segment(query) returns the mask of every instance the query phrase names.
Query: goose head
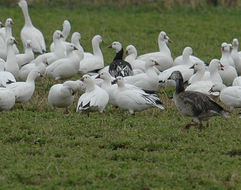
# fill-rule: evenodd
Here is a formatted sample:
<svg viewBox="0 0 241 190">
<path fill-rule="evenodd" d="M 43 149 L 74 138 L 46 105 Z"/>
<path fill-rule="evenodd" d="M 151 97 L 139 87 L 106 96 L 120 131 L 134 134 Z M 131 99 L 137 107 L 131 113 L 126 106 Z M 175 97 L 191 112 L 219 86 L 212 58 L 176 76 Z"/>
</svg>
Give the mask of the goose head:
<svg viewBox="0 0 241 190">
<path fill-rule="evenodd" d="M 166 32 L 162 31 L 161 31 L 158 37 L 158 41 L 167 41 L 168 43 L 172 43 L 173 42 L 166 34 Z"/>
<path fill-rule="evenodd" d="M 109 72 L 104 71 L 100 73 L 96 78 L 100 78 L 104 80 L 108 80 L 111 81 L 111 76 Z"/>
<path fill-rule="evenodd" d="M 239 42 L 237 38 L 234 38 L 232 42 L 232 46 L 237 47 L 239 44 Z"/>
<path fill-rule="evenodd" d="M 71 39 L 71 43 L 75 43 L 74 44 L 80 40 L 81 38 L 82 40 L 81 34 L 78 32 L 74 32 L 72 35 Z"/>
<path fill-rule="evenodd" d="M 13 18 L 8 18 L 7 20 L 6 18 L 5 27 L 12 27 L 12 26 L 14 23 L 12 19 Z"/>
<path fill-rule="evenodd" d="M 137 57 L 137 51 L 135 47 L 133 46 L 135 45 L 128 45 L 126 48 L 125 54 L 129 55 L 130 54 L 135 54 Z"/>
<path fill-rule="evenodd" d="M 123 48 L 121 43 L 117 41 L 114 41 L 113 43 L 106 47 L 111 48 L 113 48 L 116 52 L 116 53 L 120 52 Z"/>
<path fill-rule="evenodd" d="M 27 7 L 27 2 L 24 0 L 20 0 L 18 3 L 19 7 L 23 8 Z"/>
<path fill-rule="evenodd" d="M 57 39 L 64 38 L 64 37 L 61 31 L 60 30 L 56 30 L 53 35 L 53 40 Z"/>
<path fill-rule="evenodd" d="M 95 35 L 92 40 L 92 43 L 98 42 L 99 43 L 104 43 L 104 42 L 101 36 L 99 35 Z"/>
<path fill-rule="evenodd" d="M 15 39 L 14 37 L 10 37 L 9 39 L 8 37 L 7 44 L 8 45 L 18 44 L 18 43 Z"/>
</svg>

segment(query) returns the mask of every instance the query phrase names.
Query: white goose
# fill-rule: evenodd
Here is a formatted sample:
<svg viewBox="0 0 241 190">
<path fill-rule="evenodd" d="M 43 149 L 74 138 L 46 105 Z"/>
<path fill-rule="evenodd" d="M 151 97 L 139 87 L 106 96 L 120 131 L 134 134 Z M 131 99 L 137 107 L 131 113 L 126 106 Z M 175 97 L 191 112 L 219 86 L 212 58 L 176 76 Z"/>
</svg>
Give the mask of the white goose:
<svg viewBox="0 0 241 190">
<path fill-rule="evenodd" d="M 69 43 L 67 42 L 66 41 L 66 40 L 69 34 L 71 29 L 71 25 L 69 21 L 68 20 L 64 20 L 63 25 L 63 31 L 62 29 L 63 38 L 61 38 L 61 43 L 65 50 L 66 50 L 66 45 Z M 52 42 L 50 46 L 50 51 L 53 52 L 54 52 L 55 46 L 54 48 L 54 43 Z"/>
<path fill-rule="evenodd" d="M 175 82 L 172 80 L 166 80 L 169 78 L 173 71 L 180 71 L 183 77 L 184 82 L 185 81 L 188 81 L 192 75 L 193 75 L 194 71 L 193 69 L 188 69 L 194 64 L 193 62 L 190 58 L 190 57 L 193 53 L 193 51 L 191 47 L 185 47 L 182 54 L 182 64 L 174 66 L 168 69 L 167 69 L 159 74 L 159 79 L 160 83 L 159 85 L 163 87 L 174 86 L 176 86 Z"/>
<path fill-rule="evenodd" d="M 156 95 L 152 94 L 145 93 L 143 90 L 137 88 L 135 89 L 131 89 L 125 86 L 124 78 L 120 76 L 118 76 L 115 80 L 117 83 L 118 87 L 114 92 L 114 96 L 116 100 L 117 105 L 121 108 L 129 111 L 131 115 L 135 115 L 135 112 L 139 112 L 153 107 L 157 107 L 161 109 L 165 109 L 164 108 L 158 97 Z"/>
<path fill-rule="evenodd" d="M 223 66 L 218 59 L 212 59 L 209 65 L 210 78 L 207 80 L 201 80 L 201 81 L 197 79 L 197 78 L 193 80 L 191 84 L 184 90 L 187 91 L 197 91 L 207 95 L 211 95 L 213 99 L 214 98 L 215 98 L 220 94 L 218 93 L 210 93 L 209 91 L 213 84 L 218 82 L 222 83 L 222 79 L 218 71 L 223 69 Z M 200 69 L 199 67 L 198 69 Z M 200 75 L 199 77 L 201 77 Z"/>
<path fill-rule="evenodd" d="M 163 71 L 173 66 L 173 59 L 171 56 L 171 52 L 167 45 L 167 44 L 165 40 L 167 39 L 169 43 L 172 43 L 172 40 L 169 39 L 164 31 L 161 31 L 158 37 L 158 39 L 159 51 L 157 52 L 148 53 L 143 55 L 141 55 L 137 58 L 146 61 L 150 58 L 152 57 L 161 65 L 157 66 L 156 67 L 161 71 Z"/>
<path fill-rule="evenodd" d="M 54 111 L 56 107 L 59 108 L 65 108 L 66 110 L 66 114 L 70 113 L 69 112 L 68 108 L 74 101 L 74 96 L 77 91 L 82 91 L 83 89 L 83 82 L 82 82 L 79 80 L 75 81 L 67 81 L 62 84 L 56 84 L 51 87 L 48 96 L 48 101 L 53 111 Z"/>
<path fill-rule="evenodd" d="M 154 58 L 150 58 L 150 59 L 146 61 L 145 66 L 145 71 L 146 72 L 142 73 L 132 76 L 128 76 L 124 78 L 125 82 L 136 86 L 146 91 L 157 91 L 159 83 L 159 79 L 157 74 L 154 68 L 154 66 L 158 66 L 159 64 Z"/>
<path fill-rule="evenodd" d="M 14 23 L 12 19 L 11 18 L 7 18 L 9 19 L 6 19 L 5 26 L 5 41 L 6 45 L 7 43 L 8 38 L 13 37 L 12 32 L 12 27 Z M 14 52 L 15 54 L 19 54 L 19 51 L 15 43 L 13 46 Z"/>
<path fill-rule="evenodd" d="M 32 43 L 32 48 L 34 52 L 43 54 L 42 53 L 46 52 L 46 46 L 44 37 L 41 31 L 35 27 L 33 25 L 31 19 L 29 15 L 28 9 L 28 5 L 26 1 L 24 0 L 20 0 L 18 3 L 18 4 L 21 8 L 24 15 L 25 23 L 21 31 L 21 38 L 23 45 L 24 49 L 26 49 L 27 40 L 29 40 L 30 39 Z"/>
<path fill-rule="evenodd" d="M 89 115 L 90 112 L 94 112 L 98 111 L 101 115 L 107 105 L 109 100 L 109 96 L 107 92 L 103 89 L 96 85 L 95 85 L 93 80 L 90 76 L 86 74 L 81 79 L 86 86 L 86 91 L 79 98 L 77 107 L 76 112 L 85 112 Z"/>
<path fill-rule="evenodd" d="M 228 86 L 231 85 L 232 85 L 234 79 L 238 76 L 237 73 L 236 69 L 232 66 L 231 67 L 232 62 L 234 64 L 233 60 L 232 60 L 231 56 L 232 46 L 231 46 L 225 42 L 223 44 L 222 42 L 221 49 L 222 55 L 220 61 L 223 65 L 223 70 L 219 70 L 219 73 L 222 78 L 224 84 Z M 231 59 L 232 61 L 230 61 Z"/>
<path fill-rule="evenodd" d="M 0 87 L 5 87 L 10 84 L 16 82 L 16 80 L 12 73 L 8 72 L 9 71 L 4 71 L 4 69 L 5 61 L 2 59 L 0 59 Z"/>
<path fill-rule="evenodd" d="M 5 31 L 5 26 L 0 20 L 0 36 L 5 42 L 5 34 L 6 36 Z"/>
<path fill-rule="evenodd" d="M 8 37 L 7 44 L 7 59 L 5 65 L 5 70 L 11 72 L 14 76 L 16 78 L 20 77 L 19 76 L 19 65 L 18 65 L 14 51 L 13 44 L 17 44 L 17 42 L 14 37 L 10 37 L 9 39 Z"/>
<path fill-rule="evenodd" d="M 16 57 L 17 62 L 20 68 L 27 63 L 32 62 L 30 61 L 34 60 L 34 54 L 32 50 L 31 41 L 32 40 L 27 40 L 27 43 L 25 51 L 23 54 L 17 54 Z"/>
<path fill-rule="evenodd" d="M 138 69 L 139 69 L 144 72 L 145 72 L 145 61 L 138 59 L 137 58 L 137 51 L 134 45 L 129 45 L 126 47 L 126 51 L 125 54 L 127 54 L 127 55 L 124 60 L 130 63 L 132 67 L 133 70 Z"/>
<path fill-rule="evenodd" d="M 9 110 L 14 106 L 15 102 L 15 97 L 14 93 L 10 90 L 6 88 L 2 87 L 0 87 L 0 112 L 4 112 Z"/>
<path fill-rule="evenodd" d="M 61 58 L 64 58 L 65 56 L 65 51 L 62 45 L 61 46 L 61 42 L 60 39 L 63 38 L 62 32 L 58 30 L 56 30 L 53 34 L 53 40 L 55 45 L 54 45 L 55 47 L 55 51 L 53 52 L 45 53 L 41 55 L 39 55 L 36 59 L 39 57 L 46 57 L 47 59 L 48 64 L 50 64 L 57 60 Z M 34 62 L 35 62 L 35 60 L 31 61 Z"/>
<path fill-rule="evenodd" d="M 241 108 L 241 86 L 230 86 L 228 87 L 222 83 L 215 83 L 212 87 L 210 91 L 215 92 L 220 92 L 220 99 L 225 105 L 229 106 L 232 111 L 235 108 Z"/>
<path fill-rule="evenodd" d="M 68 79 L 75 76 L 78 73 L 79 69 L 79 58 L 73 52 L 74 50 L 78 50 L 74 45 L 75 44 L 68 44 L 66 48 L 67 57 L 65 58 L 59 59 L 54 62 L 46 68 L 45 75 L 46 76 L 54 78 L 55 80 L 64 79 Z"/>
<path fill-rule="evenodd" d="M 193 83 L 198 81 L 202 81 L 203 78 L 205 74 L 205 64 L 204 66 L 203 62 L 195 62 L 197 63 L 193 64 L 194 65 L 190 67 L 190 69 L 194 69 L 195 73 L 195 74 L 192 75 L 188 81 L 188 83 L 189 85 Z M 210 73 L 208 71 L 209 75 L 208 78 L 210 77 Z"/>
<path fill-rule="evenodd" d="M 27 78 L 30 72 L 34 69 L 41 71 L 39 72 L 44 74 L 46 70 L 46 66 L 48 65 L 47 60 L 47 58 L 45 57 L 41 57 L 37 59 L 36 59 L 34 63 L 30 63 L 25 65 L 20 69 L 19 73 L 19 77 L 21 80 L 26 81 Z M 36 79 L 37 82 L 40 79 Z"/>
<path fill-rule="evenodd" d="M 78 50 L 74 51 L 74 55 L 75 53 L 79 58 L 80 61 L 84 59 L 84 51 L 81 45 L 80 44 L 79 40 L 82 39 L 81 34 L 78 32 L 74 32 L 71 37 L 71 43 L 73 43 L 76 47 Z"/>
<path fill-rule="evenodd" d="M 232 86 L 241 86 L 241 76 L 239 76 L 235 78 L 232 84 Z"/>
<path fill-rule="evenodd" d="M 93 37 L 92 42 L 93 54 L 94 56 L 84 57 L 84 59 L 80 61 L 79 71 L 82 75 L 83 74 L 93 71 L 102 69 L 104 66 L 104 58 L 101 50 L 99 46 L 100 43 L 103 43 L 103 40 L 101 36 L 99 35 L 97 35 Z"/>
<path fill-rule="evenodd" d="M 32 96 L 35 90 L 35 79 L 38 77 L 42 77 L 43 75 L 37 70 L 35 69 L 31 71 L 28 76 L 26 82 L 19 82 L 13 83 L 7 86 L 6 88 L 12 91 L 15 95 L 15 103 L 20 103 L 22 108 L 23 108 L 23 104 L 29 100 Z"/>
<path fill-rule="evenodd" d="M 241 75 L 241 58 L 238 52 L 239 42 L 237 38 L 234 38 L 232 43 L 233 49 L 231 52 L 231 56 L 234 62 L 235 68 L 239 76 Z"/>
</svg>

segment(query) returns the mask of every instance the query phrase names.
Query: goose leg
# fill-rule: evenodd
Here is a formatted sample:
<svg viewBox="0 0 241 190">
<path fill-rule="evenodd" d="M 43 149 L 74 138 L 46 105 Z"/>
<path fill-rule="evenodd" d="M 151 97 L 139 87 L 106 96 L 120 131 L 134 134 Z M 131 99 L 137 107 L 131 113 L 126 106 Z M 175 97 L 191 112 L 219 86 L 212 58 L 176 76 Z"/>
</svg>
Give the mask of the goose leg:
<svg viewBox="0 0 241 190">
<path fill-rule="evenodd" d="M 192 126 L 196 127 L 197 123 L 196 122 L 194 123 L 188 123 L 185 127 L 184 129 L 188 129 Z"/>
</svg>

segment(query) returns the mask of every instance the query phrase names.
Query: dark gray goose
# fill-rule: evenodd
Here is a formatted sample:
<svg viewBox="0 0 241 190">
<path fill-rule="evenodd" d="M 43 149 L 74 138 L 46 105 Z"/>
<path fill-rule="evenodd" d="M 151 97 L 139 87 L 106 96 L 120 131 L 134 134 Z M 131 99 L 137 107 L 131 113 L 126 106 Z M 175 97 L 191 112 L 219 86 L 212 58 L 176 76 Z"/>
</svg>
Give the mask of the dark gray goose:
<svg viewBox="0 0 241 190">
<path fill-rule="evenodd" d="M 204 120 L 208 121 L 207 122 L 207 128 L 209 125 L 209 119 L 214 116 L 223 116 L 228 118 L 229 116 L 226 110 L 225 110 L 219 105 L 211 99 L 211 98 L 204 94 L 196 91 L 184 91 L 184 85 L 183 78 L 180 72 L 181 71 L 174 71 L 169 78 L 170 79 L 174 80 L 176 83 L 176 89 L 173 96 L 173 99 L 178 110 L 184 115 L 193 118 L 194 123 L 188 123 L 185 128 L 187 129 L 191 127 L 192 126 L 197 126 L 198 122 L 199 123 L 201 124 L 199 126 L 201 131 L 203 127 L 202 122 Z"/>
<path fill-rule="evenodd" d="M 113 42 L 113 43 L 106 47 L 115 49 L 116 53 L 116 55 L 113 60 L 111 64 L 109 66 L 109 72 L 111 75 L 112 76 L 116 78 L 117 76 L 121 76 L 123 77 L 128 76 L 132 76 L 133 74 L 133 72 L 131 64 L 126 61 L 123 60 L 123 53 L 124 53 L 122 44 L 120 42 L 116 41 Z"/>
</svg>

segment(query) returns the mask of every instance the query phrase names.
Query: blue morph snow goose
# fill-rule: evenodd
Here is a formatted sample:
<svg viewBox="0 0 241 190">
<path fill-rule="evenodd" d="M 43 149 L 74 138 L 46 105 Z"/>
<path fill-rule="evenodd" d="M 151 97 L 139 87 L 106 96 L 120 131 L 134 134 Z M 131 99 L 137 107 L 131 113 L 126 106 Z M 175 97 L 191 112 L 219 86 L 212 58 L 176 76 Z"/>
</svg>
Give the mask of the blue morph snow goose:
<svg viewBox="0 0 241 190">
<path fill-rule="evenodd" d="M 26 48 L 27 40 L 31 40 L 32 42 L 32 47 L 33 51 L 37 53 L 41 53 L 41 54 L 46 52 L 46 46 L 44 37 L 41 31 L 35 27 L 33 25 L 31 19 L 29 15 L 28 9 L 28 5 L 26 1 L 24 0 L 20 0 L 18 3 L 18 4 L 21 8 L 24 15 L 25 23 L 21 31 L 21 39 L 25 50 Z"/>
<path fill-rule="evenodd" d="M 123 52 L 124 54 L 123 48 L 121 43 L 117 41 L 114 41 L 113 43 L 106 47 L 111 48 L 113 48 L 116 52 L 116 54 L 112 62 L 110 63 L 109 68 L 109 72 L 111 75 L 112 76 L 116 78 L 117 76 L 121 76 L 123 77 L 128 76 L 132 76 L 133 74 L 133 72 L 131 64 L 126 61 L 123 60 Z"/>
<path fill-rule="evenodd" d="M 109 96 L 107 92 L 103 89 L 96 85 L 95 84 L 93 80 L 89 75 L 85 74 L 81 79 L 86 86 L 85 94 L 84 92 L 79 98 L 77 107 L 76 112 L 83 112 L 87 113 L 88 117 L 90 112 L 94 112 L 98 111 L 101 115 L 107 105 L 109 100 Z"/>
<path fill-rule="evenodd" d="M 209 125 L 209 119 L 214 116 L 220 116 L 229 117 L 226 110 L 225 110 L 208 96 L 202 93 L 194 91 L 184 91 L 184 84 L 182 75 L 180 71 L 174 71 L 171 75 L 169 79 L 174 80 L 176 83 L 176 89 L 173 95 L 173 99 L 178 110 L 184 115 L 192 118 L 194 122 L 195 123 L 190 123 L 186 125 L 186 129 L 190 128 L 192 126 L 197 126 L 198 122 L 199 123 L 201 124 L 199 126 L 201 131 L 203 127 L 202 123 L 203 119 L 207 121 L 207 128 Z"/>
<path fill-rule="evenodd" d="M 65 108 L 66 110 L 66 114 L 70 113 L 69 112 L 68 108 L 74 101 L 74 96 L 77 91 L 82 91 L 83 89 L 83 82 L 79 80 L 75 81 L 67 81 L 62 84 L 56 84 L 51 87 L 48 96 L 48 101 L 53 111 L 54 111 L 56 107 L 59 108 Z"/>
<path fill-rule="evenodd" d="M 116 100 L 117 105 L 121 108 L 129 111 L 131 115 L 135 115 L 135 112 L 140 112 L 147 109 L 154 107 L 157 107 L 161 109 L 165 109 L 164 108 L 159 98 L 154 94 L 149 94 L 138 88 L 130 88 L 125 86 L 124 78 L 120 76 L 118 76 L 115 80 L 116 84 L 117 82 L 118 87 L 114 92 L 114 96 Z"/>
</svg>

